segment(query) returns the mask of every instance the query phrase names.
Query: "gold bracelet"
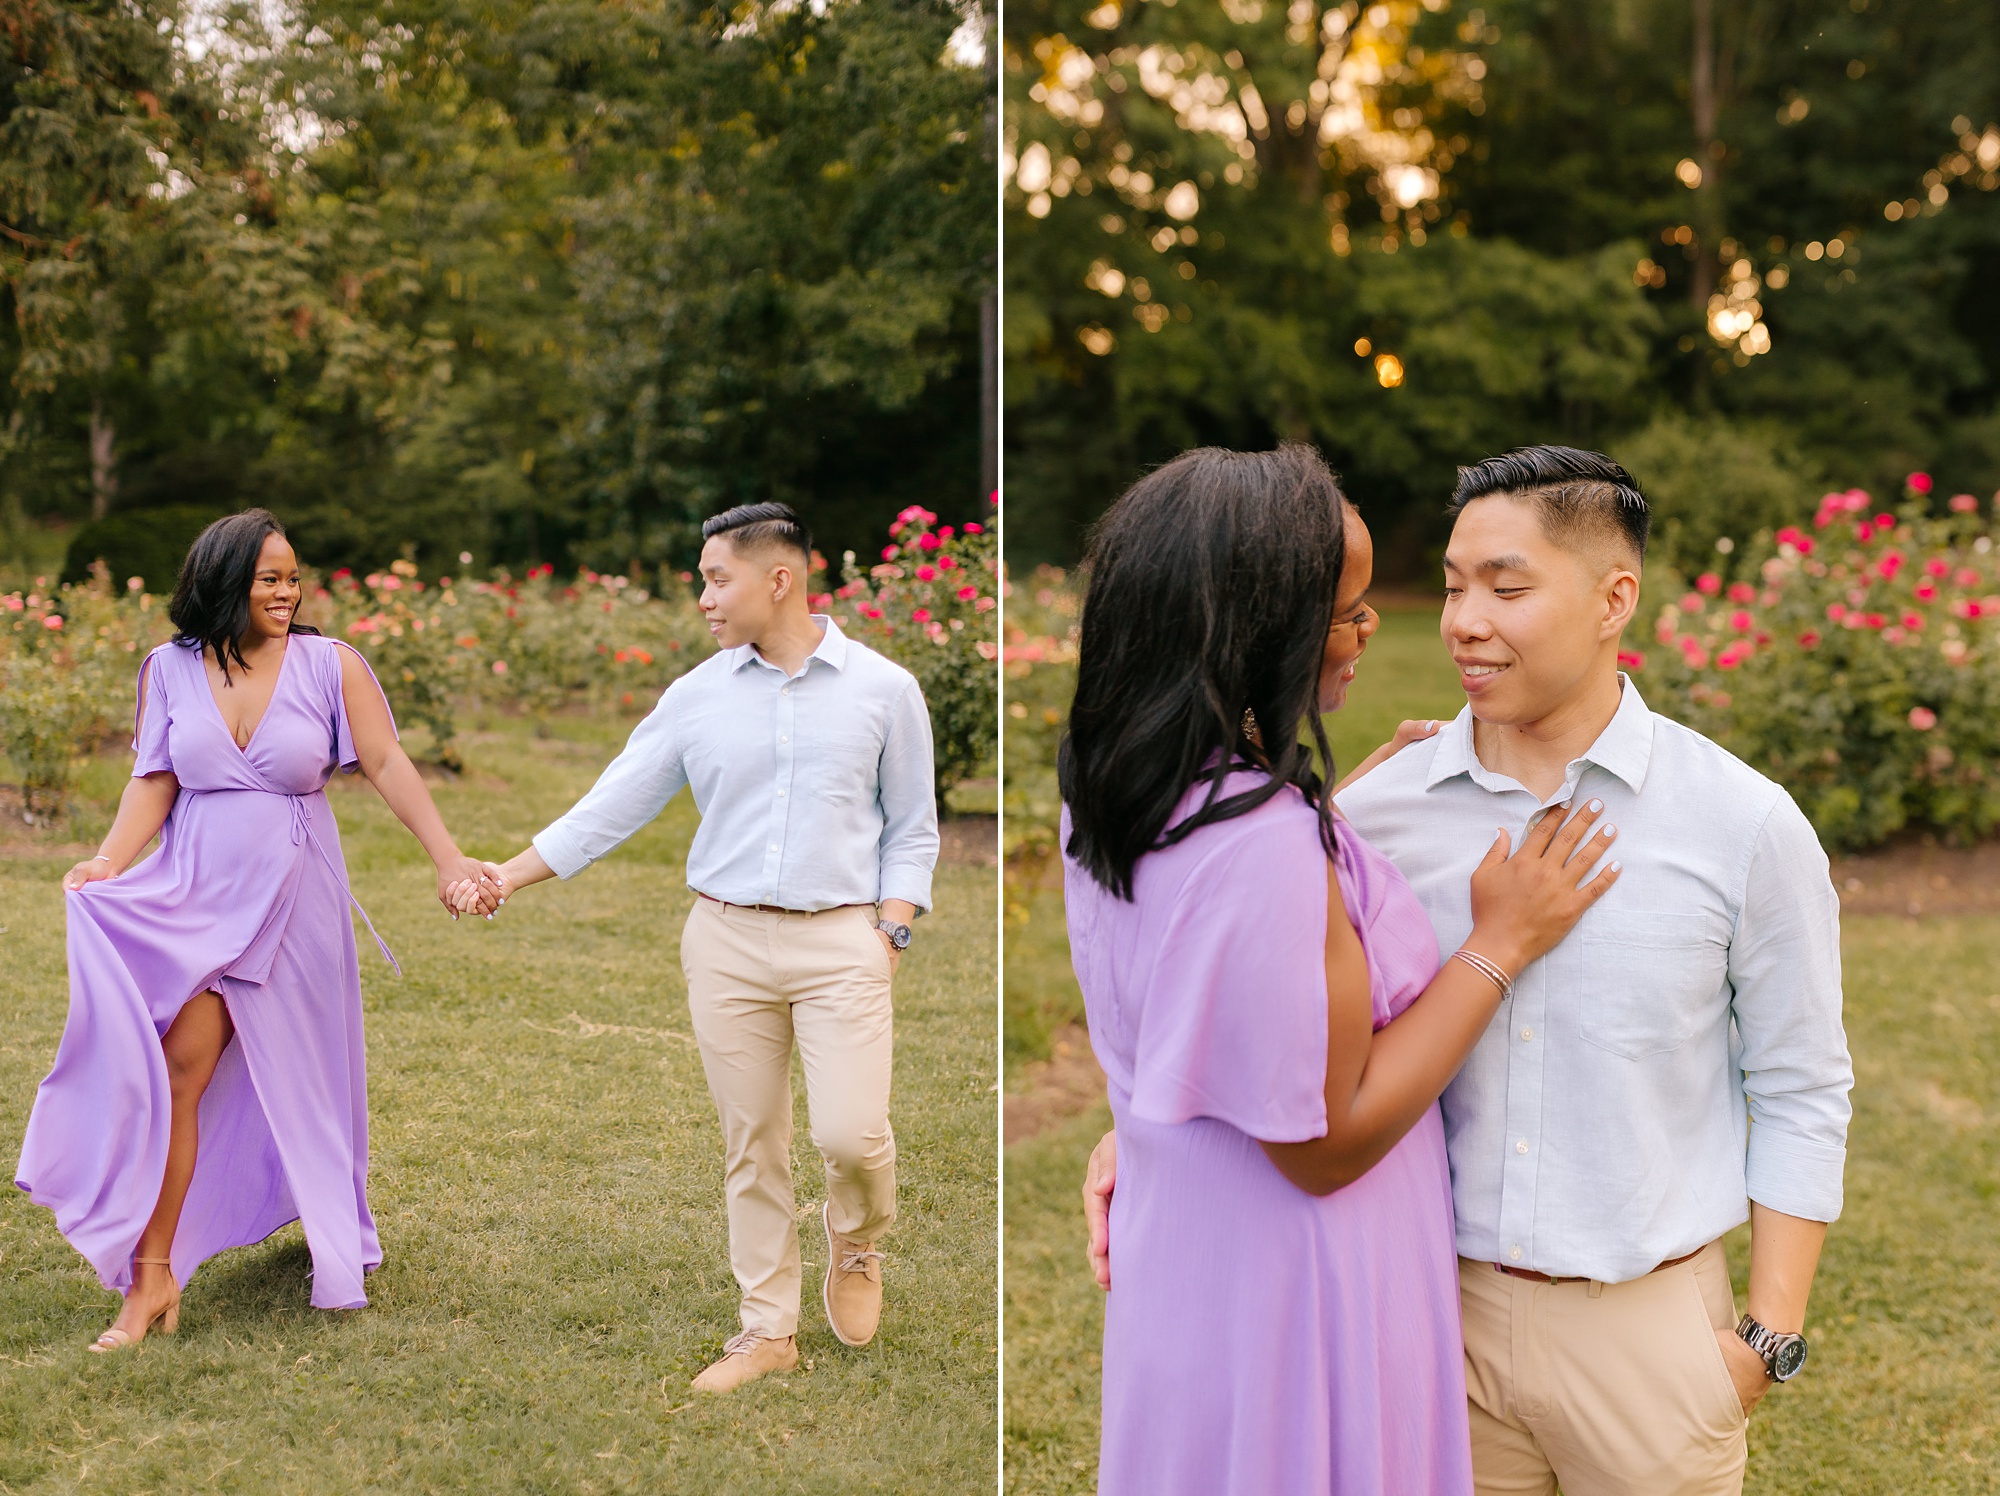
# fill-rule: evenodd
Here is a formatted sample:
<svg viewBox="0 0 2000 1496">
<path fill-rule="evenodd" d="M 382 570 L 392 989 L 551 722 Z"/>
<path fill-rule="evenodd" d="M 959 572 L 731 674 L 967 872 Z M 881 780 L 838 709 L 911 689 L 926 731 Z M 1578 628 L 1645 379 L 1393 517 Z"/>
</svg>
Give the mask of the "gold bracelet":
<svg viewBox="0 0 2000 1496">
<path fill-rule="evenodd" d="M 1484 976 L 1496 986 L 1503 1000 L 1509 995 L 1514 984 L 1513 979 L 1498 965 L 1482 955 L 1464 948 L 1454 951 L 1452 958 L 1463 961 Z"/>
</svg>

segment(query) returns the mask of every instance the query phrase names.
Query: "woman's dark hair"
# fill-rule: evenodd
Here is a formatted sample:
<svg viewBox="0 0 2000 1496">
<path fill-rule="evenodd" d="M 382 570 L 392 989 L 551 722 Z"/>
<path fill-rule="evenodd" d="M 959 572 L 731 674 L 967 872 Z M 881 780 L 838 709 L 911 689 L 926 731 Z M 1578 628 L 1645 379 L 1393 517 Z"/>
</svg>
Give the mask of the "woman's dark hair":
<svg viewBox="0 0 2000 1496">
<path fill-rule="evenodd" d="M 1318 680 L 1343 565 L 1346 502 L 1331 471 L 1312 448 L 1288 444 L 1273 452 L 1243 453 L 1207 447 L 1185 453 L 1135 484 L 1100 521 L 1091 541 L 1075 697 L 1058 756 L 1059 787 L 1073 824 L 1066 851 L 1105 888 L 1130 900 L 1135 864 L 1144 853 L 1179 842 L 1201 826 L 1240 816 L 1294 785 L 1316 806 L 1329 856 L 1335 846 L 1330 794 L 1299 731 L 1302 720 L 1329 771 L 1333 761 L 1317 705 Z M 1245 762 L 1245 709 L 1253 712 L 1270 780 L 1242 793 L 1222 796 L 1226 775 Z M 1191 786 L 1204 777 L 1210 786 L 1199 808 L 1170 828 L 1169 819 Z"/>
<path fill-rule="evenodd" d="M 176 629 L 173 642 L 187 647 L 212 649 L 228 680 L 230 659 L 247 669 L 239 644 L 249 625 L 249 596 L 262 546 L 269 535 L 286 533 L 273 515 L 262 508 L 252 508 L 210 523 L 192 543 L 183 562 L 167 612 Z M 292 621 L 289 633 L 318 635 L 318 629 Z"/>
</svg>

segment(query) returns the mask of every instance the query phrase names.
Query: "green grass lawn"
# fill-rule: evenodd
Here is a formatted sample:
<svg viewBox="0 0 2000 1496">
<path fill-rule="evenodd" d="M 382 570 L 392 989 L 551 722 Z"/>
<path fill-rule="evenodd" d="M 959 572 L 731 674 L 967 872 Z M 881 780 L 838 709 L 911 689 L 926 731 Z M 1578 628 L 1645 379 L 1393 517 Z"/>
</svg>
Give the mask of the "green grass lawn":
<svg viewBox="0 0 2000 1496">
<path fill-rule="evenodd" d="M 1845 1213 L 1830 1234 L 1810 1313 L 1811 1363 L 1804 1377 L 1768 1397 L 1752 1422 L 1749 1493 L 2000 1493 L 2000 917 L 1914 921 L 1876 916 L 1845 920 L 1847 1027 L 1857 1073 Z M 1094 1491 L 1101 1298 L 1084 1265 L 1078 1192 L 1087 1153 L 1110 1121 L 1103 1107 L 1006 1149 L 1006 1489 L 1021 1496 Z M 1337 761 L 1351 764 L 1404 716 L 1451 716 L 1460 703 L 1429 615 L 1391 615 L 1365 661 L 1348 710 L 1332 719 Z M 1060 894 L 1036 884 L 1008 889 L 1008 1018 L 1027 1012 L 1043 1034 L 1080 1016 L 1060 927 Z M 1740 1297 L 1747 1265 L 1747 1231 L 1730 1242 Z M 1035 1046 L 1009 1035 L 1010 1075 Z"/>
<path fill-rule="evenodd" d="M 386 1251 L 367 1310 L 338 1316 L 309 1309 L 304 1240 L 297 1226 L 206 1264 L 187 1289 L 179 1335 L 109 1358 L 85 1352 L 116 1307 L 48 1217 L 10 1188 L 0 1214 L 0 1491 L 496 1492 L 969 1492 L 993 1488 L 997 1385 L 992 868 L 947 865 L 896 988 L 900 1223 L 888 1240 L 884 1328 L 869 1349 L 846 1349 L 826 1329 L 817 1296 L 824 1244 L 802 1231 L 808 1273 L 798 1372 L 697 1402 L 686 1385 L 736 1328 L 736 1290 L 728 1268 L 719 1133 L 689 1030 L 676 944 L 689 901 L 682 870 L 695 815 L 685 796 L 614 856 L 571 883 L 527 890 L 492 922 L 452 924 L 436 906 L 428 862 L 365 783 L 331 790 L 357 892 L 404 965 L 399 981 L 362 936 L 363 995 L 370 1045 L 373 1203 Z M 464 736 L 468 775 L 435 794 L 461 845 L 483 856 L 509 855 L 587 786 L 630 725 L 564 717 L 545 740 L 506 720 Z M 0 1131 L 15 1150 L 35 1088 L 53 1057 L 67 1002 L 58 875 L 74 859 L 14 843 L 0 859 L 0 928 L 10 977 L 0 996 Z M 799 1089 L 795 1169 L 808 1226 L 824 1193 Z M 93 764 L 75 835 L 94 835 L 123 768 Z"/>
</svg>

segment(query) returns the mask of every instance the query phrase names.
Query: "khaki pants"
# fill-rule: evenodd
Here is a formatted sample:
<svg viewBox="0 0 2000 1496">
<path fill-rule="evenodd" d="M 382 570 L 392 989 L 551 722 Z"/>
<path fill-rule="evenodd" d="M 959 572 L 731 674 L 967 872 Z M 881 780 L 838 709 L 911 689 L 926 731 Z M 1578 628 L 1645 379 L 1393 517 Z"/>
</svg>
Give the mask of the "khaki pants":
<svg viewBox="0 0 2000 1496">
<path fill-rule="evenodd" d="M 1735 1496 L 1741 1492 L 1747 1455 L 1746 1421 L 1715 1334 L 1737 1321 L 1723 1246 L 1717 1241 L 1686 1262 L 1623 1284 L 1538 1284 L 1498 1272 L 1491 1263 L 1460 1259 L 1460 1275 L 1476 1496 L 1551 1496 L 1559 1487 L 1565 1496 Z"/>
<path fill-rule="evenodd" d="M 797 1332 L 802 1270 L 790 1162 L 792 1131 L 791 1056 L 795 1040 L 803 1061 L 812 1138 L 824 1161 L 832 1225 L 846 1237 L 872 1241 L 887 1231 L 894 1219 L 894 1142 L 888 1118 L 892 1048 L 890 962 L 869 908 L 853 907 L 808 914 L 763 911 L 697 898 L 684 930 L 681 952 L 693 1027 L 723 1131 L 731 1266 L 742 1293 L 741 1326 L 780 1338 Z"/>
</svg>

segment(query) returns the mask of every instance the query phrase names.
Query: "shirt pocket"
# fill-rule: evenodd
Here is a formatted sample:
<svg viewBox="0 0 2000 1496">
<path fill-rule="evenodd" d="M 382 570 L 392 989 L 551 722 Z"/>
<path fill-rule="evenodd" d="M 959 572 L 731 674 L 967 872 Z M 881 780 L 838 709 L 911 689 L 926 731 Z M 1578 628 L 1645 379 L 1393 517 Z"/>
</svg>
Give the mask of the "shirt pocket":
<svg viewBox="0 0 2000 1496">
<path fill-rule="evenodd" d="M 838 806 L 873 805 L 879 798 L 881 740 L 867 733 L 838 729 L 818 733 L 806 746 L 813 766 L 809 778 L 819 799 Z"/>
<path fill-rule="evenodd" d="M 1728 946 L 1709 914 L 1598 910 L 1591 911 L 1582 930 L 1581 1031 L 1585 1041 L 1621 1057 L 1636 1059 L 1676 1050 L 1691 1037 L 1721 990 L 1726 975 Z"/>
</svg>

